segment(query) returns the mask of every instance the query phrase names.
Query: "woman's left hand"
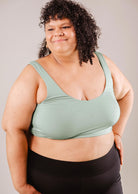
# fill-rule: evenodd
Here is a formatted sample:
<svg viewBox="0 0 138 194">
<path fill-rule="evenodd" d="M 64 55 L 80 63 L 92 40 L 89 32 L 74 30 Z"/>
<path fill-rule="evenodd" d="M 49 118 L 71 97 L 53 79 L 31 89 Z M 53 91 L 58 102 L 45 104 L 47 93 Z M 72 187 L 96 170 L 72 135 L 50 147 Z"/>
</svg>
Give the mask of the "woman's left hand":
<svg viewBox="0 0 138 194">
<path fill-rule="evenodd" d="M 120 158 L 120 164 L 123 165 L 123 146 L 121 136 L 117 135 L 119 134 L 114 134 L 114 138 L 115 144 L 118 150 L 119 150 Z"/>
</svg>

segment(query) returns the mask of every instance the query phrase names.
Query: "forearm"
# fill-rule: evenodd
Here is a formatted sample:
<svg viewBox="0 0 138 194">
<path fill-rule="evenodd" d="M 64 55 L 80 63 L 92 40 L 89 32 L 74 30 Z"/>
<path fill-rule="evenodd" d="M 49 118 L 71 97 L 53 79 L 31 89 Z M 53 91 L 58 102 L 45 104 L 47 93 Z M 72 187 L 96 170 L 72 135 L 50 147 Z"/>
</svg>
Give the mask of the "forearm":
<svg viewBox="0 0 138 194">
<path fill-rule="evenodd" d="M 7 158 L 11 175 L 13 183 L 14 186 L 17 191 L 25 184 L 26 184 L 27 180 L 26 178 L 27 176 L 27 159 L 28 145 L 26 136 L 24 132 L 25 131 L 9 132 L 7 130 L 6 135 L 6 140 Z"/>
<path fill-rule="evenodd" d="M 114 134 L 117 134 L 121 136 L 123 135 L 125 128 L 126 125 L 132 109 L 133 105 L 134 98 L 134 94 L 133 90 L 129 90 L 129 91 L 122 99 L 118 101 L 120 108 L 120 117 L 117 123 L 113 126 L 113 130 Z"/>
</svg>

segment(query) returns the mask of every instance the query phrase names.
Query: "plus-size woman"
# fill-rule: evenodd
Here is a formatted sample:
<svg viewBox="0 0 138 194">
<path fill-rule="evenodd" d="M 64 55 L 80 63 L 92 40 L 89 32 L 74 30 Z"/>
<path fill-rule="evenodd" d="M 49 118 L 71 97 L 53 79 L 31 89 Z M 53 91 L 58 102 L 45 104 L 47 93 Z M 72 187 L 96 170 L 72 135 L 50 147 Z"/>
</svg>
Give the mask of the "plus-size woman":
<svg viewBox="0 0 138 194">
<path fill-rule="evenodd" d="M 70 193 L 101 194 L 123 194 L 120 173 L 120 166 L 123 162 L 123 148 L 121 139 L 129 116 L 132 108 L 133 100 L 133 90 L 131 85 L 123 74 L 110 58 L 100 52 L 96 51 L 98 38 L 100 35 L 100 29 L 97 25 L 92 15 L 80 4 L 72 1 L 64 0 L 52 0 L 45 5 L 41 12 L 41 20 L 40 24 L 44 26 L 45 34 L 45 38 L 40 49 L 38 59 L 30 61 L 25 67 L 13 85 L 9 94 L 2 121 L 2 127 L 6 131 L 7 149 L 7 156 L 12 179 L 15 188 L 19 193 L 24 194 L 41 193 L 45 194 L 54 193 L 66 194 Z"/>
</svg>

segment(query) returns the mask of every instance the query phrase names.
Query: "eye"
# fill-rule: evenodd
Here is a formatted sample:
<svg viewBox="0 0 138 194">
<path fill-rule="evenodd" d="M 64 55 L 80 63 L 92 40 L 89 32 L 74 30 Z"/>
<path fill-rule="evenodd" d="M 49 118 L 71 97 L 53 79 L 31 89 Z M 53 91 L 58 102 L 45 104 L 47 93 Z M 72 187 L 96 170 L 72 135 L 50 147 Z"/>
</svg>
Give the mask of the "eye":
<svg viewBox="0 0 138 194">
<path fill-rule="evenodd" d="M 64 29 L 72 27 L 70 26 L 63 26 L 62 28 Z"/>
<path fill-rule="evenodd" d="M 52 31 L 54 29 L 51 28 L 49 29 L 48 30 L 48 31 Z"/>
</svg>

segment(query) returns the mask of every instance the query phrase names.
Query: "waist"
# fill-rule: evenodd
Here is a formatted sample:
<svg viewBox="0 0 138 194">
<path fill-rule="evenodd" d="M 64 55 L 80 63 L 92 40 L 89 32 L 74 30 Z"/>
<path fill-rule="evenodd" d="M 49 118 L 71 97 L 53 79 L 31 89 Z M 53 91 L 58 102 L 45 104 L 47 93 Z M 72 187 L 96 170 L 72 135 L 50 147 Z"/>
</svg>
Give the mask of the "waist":
<svg viewBox="0 0 138 194">
<path fill-rule="evenodd" d="M 97 159 L 85 161 L 77 162 L 68 161 L 64 161 L 53 159 L 48 157 L 44 157 L 29 149 L 28 151 L 29 161 L 28 159 L 29 163 L 30 169 L 35 169 L 40 170 L 47 173 L 60 175 L 62 174 L 67 175 L 67 178 L 70 175 L 78 176 L 86 174 L 87 176 L 90 175 L 90 176 L 97 175 L 103 173 L 112 168 L 117 161 L 118 168 L 119 170 L 120 166 L 121 165 L 118 165 L 120 163 L 119 156 L 117 149 L 114 143 L 110 150 L 102 157 L 101 157 Z M 117 172 L 119 171 L 116 168 Z"/>
<path fill-rule="evenodd" d="M 98 158 L 104 156 L 110 150 L 113 145 L 114 141 L 114 137 L 113 132 L 104 135 L 93 137 L 78 138 L 76 139 L 58 140 L 45 138 L 39 137 L 32 135 L 30 136 L 29 147 L 31 150 L 43 156 L 48 157 L 54 159 L 66 161 L 86 161 Z"/>
</svg>

